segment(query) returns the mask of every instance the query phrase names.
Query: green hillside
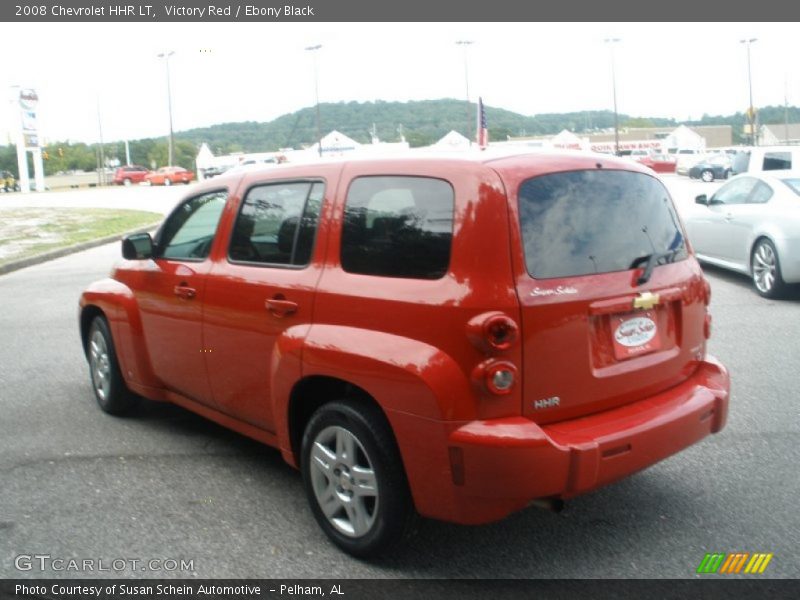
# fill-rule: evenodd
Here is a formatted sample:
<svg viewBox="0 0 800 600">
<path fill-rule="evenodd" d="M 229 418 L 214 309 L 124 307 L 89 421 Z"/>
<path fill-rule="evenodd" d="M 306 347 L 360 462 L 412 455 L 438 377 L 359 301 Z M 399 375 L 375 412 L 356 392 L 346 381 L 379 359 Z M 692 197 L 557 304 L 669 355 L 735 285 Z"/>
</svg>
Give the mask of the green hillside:
<svg viewBox="0 0 800 600">
<path fill-rule="evenodd" d="M 466 135 L 468 114 L 470 128 L 474 134 L 477 108 L 473 103 L 467 111 L 464 101 L 449 99 L 402 102 L 324 103 L 320 105 L 321 130 L 323 135 L 334 129 L 362 143 L 369 142 L 373 126 L 381 141 L 399 141 L 401 132 L 412 146 L 430 145 L 452 130 Z M 316 140 L 316 115 L 314 107 L 308 107 L 266 123 L 249 122 L 227 123 L 181 132 L 180 138 L 197 144 L 207 142 L 214 153 L 237 151 L 267 151 L 310 144 Z M 576 131 L 613 126 L 613 112 L 602 111 L 526 116 L 499 108 L 486 106 L 486 113 L 490 139 L 499 140 L 509 136 L 549 134 L 558 132 L 565 128 Z M 648 123 L 654 125 L 673 125 L 674 121 L 667 119 L 647 119 Z M 629 120 L 628 115 L 620 115 L 621 123 Z"/>
<path fill-rule="evenodd" d="M 476 105 L 471 103 L 468 111 L 464 100 L 443 99 L 405 102 L 356 102 L 324 103 L 320 105 L 321 129 L 323 135 L 335 129 L 362 143 L 369 142 L 372 128 L 383 142 L 399 141 L 402 134 L 412 147 L 430 145 L 452 130 L 467 134 L 467 121 L 473 134 L 476 120 Z M 227 123 L 176 132 L 175 163 L 186 168 L 194 168 L 194 159 L 201 143 L 207 143 L 214 154 L 273 151 L 283 148 L 299 148 L 316 142 L 316 112 L 314 107 L 307 107 L 267 122 L 247 122 Z M 614 119 L 612 111 L 590 111 L 566 113 L 550 113 L 527 116 L 491 106 L 485 106 L 490 140 L 503 140 L 510 136 L 555 134 L 565 129 L 579 134 L 613 127 Z M 98 164 L 98 145 L 55 141 L 46 146 L 45 174 L 74 170 L 94 170 Z M 149 166 L 164 166 L 167 161 L 167 142 L 165 136 L 130 141 L 131 163 Z M 696 121 L 683 121 L 687 125 L 732 125 L 734 143 L 746 143 L 742 136 L 742 127 L 746 119 L 742 113 L 724 116 L 705 115 Z M 670 119 L 619 114 L 620 127 L 676 126 L 681 122 Z M 785 110 L 782 106 L 759 107 L 759 120 L 763 125 L 784 123 Z M 0 145 L 0 170 L 17 171 L 15 147 Z M 104 157 L 124 161 L 125 151 L 123 141 L 113 141 L 103 145 Z M 788 122 L 800 122 L 800 107 L 788 107 Z"/>
</svg>

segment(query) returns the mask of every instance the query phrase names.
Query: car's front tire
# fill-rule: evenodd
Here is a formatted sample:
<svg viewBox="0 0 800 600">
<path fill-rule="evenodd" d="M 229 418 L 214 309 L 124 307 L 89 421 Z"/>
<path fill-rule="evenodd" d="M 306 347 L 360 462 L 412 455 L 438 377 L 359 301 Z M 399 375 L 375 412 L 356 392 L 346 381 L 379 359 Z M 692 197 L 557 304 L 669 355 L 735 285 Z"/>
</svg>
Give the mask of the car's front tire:
<svg viewBox="0 0 800 600">
<path fill-rule="evenodd" d="M 752 279 L 757 292 L 762 296 L 768 298 L 778 298 L 785 292 L 785 284 L 781 274 L 780 261 L 777 250 L 769 239 L 761 238 L 754 247 L 751 256 L 751 269 Z"/>
<path fill-rule="evenodd" d="M 136 404 L 138 399 L 126 386 L 121 373 L 107 320 L 102 316 L 96 316 L 90 327 L 86 349 L 90 368 L 90 375 L 94 394 L 99 406 L 104 412 L 115 415 L 120 415 L 132 409 Z"/>
<path fill-rule="evenodd" d="M 373 405 L 343 400 L 328 403 L 317 410 L 307 424 L 302 442 L 301 465 L 305 489 L 312 512 L 322 529 L 334 543 L 349 554 L 359 557 L 375 556 L 390 547 L 403 536 L 414 514 L 410 493 L 402 463 L 392 431 L 382 412 Z"/>
</svg>

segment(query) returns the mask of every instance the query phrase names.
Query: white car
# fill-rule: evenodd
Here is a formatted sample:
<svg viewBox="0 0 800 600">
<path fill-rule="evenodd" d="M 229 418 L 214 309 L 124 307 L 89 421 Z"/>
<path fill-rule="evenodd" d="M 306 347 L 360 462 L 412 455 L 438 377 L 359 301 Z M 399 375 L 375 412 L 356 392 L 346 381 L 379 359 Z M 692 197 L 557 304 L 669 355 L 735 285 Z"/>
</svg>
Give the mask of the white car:
<svg viewBox="0 0 800 600">
<path fill-rule="evenodd" d="M 758 294 L 770 298 L 781 297 L 787 284 L 800 283 L 800 171 L 769 174 L 736 175 L 709 198 L 704 194 L 696 197 L 696 210 L 687 215 L 684 220 L 689 239 L 699 259 L 704 262 L 750 275 Z"/>
</svg>

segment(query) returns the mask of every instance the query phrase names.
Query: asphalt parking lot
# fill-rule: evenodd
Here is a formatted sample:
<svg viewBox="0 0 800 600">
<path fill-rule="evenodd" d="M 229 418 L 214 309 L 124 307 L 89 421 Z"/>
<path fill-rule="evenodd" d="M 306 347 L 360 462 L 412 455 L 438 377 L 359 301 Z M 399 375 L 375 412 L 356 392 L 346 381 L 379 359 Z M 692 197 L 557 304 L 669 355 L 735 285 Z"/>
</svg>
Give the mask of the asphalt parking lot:
<svg viewBox="0 0 800 600">
<path fill-rule="evenodd" d="M 521 578 L 538 577 L 691 578 L 706 552 L 774 552 L 766 577 L 800 578 L 797 499 L 800 495 L 800 424 L 798 346 L 800 335 L 800 293 L 788 300 L 768 301 L 755 294 L 746 278 L 709 268 L 714 326 L 710 348 L 731 370 L 733 385 L 729 423 L 721 433 L 633 477 L 573 501 L 559 514 L 531 508 L 493 525 L 466 527 L 421 520 L 414 535 L 391 558 L 365 563 L 346 556 L 329 544 L 307 509 L 299 475 L 284 463 L 278 453 L 173 406 L 145 402 L 134 415 L 123 419 L 106 416 L 95 406 L 77 327 L 77 298 L 84 285 L 107 274 L 120 249 L 114 243 L 0 277 L 0 577 L 82 577 L 126 575 L 165 577 L 342 577 Z M 86 572 L 16 569 L 17 556 L 37 554 L 66 559 L 126 560 L 123 572 Z M 156 189 L 123 189 L 110 200 L 84 192 L 63 192 L 75 202 L 116 202 L 123 208 L 159 205 L 164 213 L 186 188 Z M 681 211 L 690 210 L 694 194 L 707 193 L 718 185 L 666 178 Z M 132 559 L 190 561 L 191 568 L 154 571 L 128 568 Z"/>
</svg>

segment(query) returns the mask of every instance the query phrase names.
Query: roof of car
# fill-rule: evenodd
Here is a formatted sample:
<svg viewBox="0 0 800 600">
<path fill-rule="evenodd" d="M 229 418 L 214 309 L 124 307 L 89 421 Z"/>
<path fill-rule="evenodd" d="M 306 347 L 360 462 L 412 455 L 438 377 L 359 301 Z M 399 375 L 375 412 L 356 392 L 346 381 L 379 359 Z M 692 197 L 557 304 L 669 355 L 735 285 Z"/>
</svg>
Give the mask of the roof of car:
<svg viewBox="0 0 800 600">
<path fill-rule="evenodd" d="M 407 155 L 397 156 L 362 156 L 327 158 L 320 158 L 277 164 L 249 165 L 247 169 L 237 169 L 233 172 L 227 172 L 206 181 L 214 182 L 207 187 L 223 187 L 238 181 L 245 176 L 251 176 L 263 173 L 277 173 L 305 168 L 316 165 L 328 168 L 350 164 L 385 165 L 388 172 L 393 168 L 400 168 L 415 164 L 479 164 L 503 172 L 534 167 L 536 173 L 551 172 L 591 168 L 618 169 L 651 174 L 652 170 L 644 165 L 612 156 L 598 153 L 569 150 L 558 151 L 550 150 L 528 149 L 521 150 L 517 148 L 513 150 L 508 149 L 479 151 L 445 152 L 413 151 Z"/>
</svg>

